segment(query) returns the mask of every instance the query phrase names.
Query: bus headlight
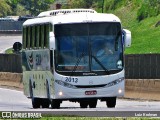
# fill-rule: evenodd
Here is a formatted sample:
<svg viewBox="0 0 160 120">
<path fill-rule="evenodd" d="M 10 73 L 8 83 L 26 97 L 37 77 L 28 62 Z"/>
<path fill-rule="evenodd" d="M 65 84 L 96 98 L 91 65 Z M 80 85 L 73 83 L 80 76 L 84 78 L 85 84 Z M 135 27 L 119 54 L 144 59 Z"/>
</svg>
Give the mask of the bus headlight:
<svg viewBox="0 0 160 120">
<path fill-rule="evenodd" d="M 63 95 L 63 92 L 60 92 L 58 93 L 60 97 L 61 96 Z"/>
<path fill-rule="evenodd" d="M 65 82 L 61 80 L 55 80 L 56 83 L 65 87 L 71 88 L 75 88 L 73 89 L 77 88 L 73 85 Z"/>
<path fill-rule="evenodd" d="M 122 89 L 119 89 L 118 92 L 120 95 L 122 93 Z"/>
<path fill-rule="evenodd" d="M 105 87 L 110 87 L 115 85 L 118 84 L 124 80 L 124 77 L 117 79 L 107 84 Z"/>
</svg>

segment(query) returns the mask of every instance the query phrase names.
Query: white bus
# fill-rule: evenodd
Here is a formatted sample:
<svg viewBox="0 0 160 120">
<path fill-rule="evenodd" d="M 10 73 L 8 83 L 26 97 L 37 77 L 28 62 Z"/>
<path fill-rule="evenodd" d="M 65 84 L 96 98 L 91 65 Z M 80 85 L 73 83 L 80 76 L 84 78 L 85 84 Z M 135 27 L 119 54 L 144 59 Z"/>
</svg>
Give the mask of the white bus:
<svg viewBox="0 0 160 120">
<path fill-rule="evenodd" d="M 96 11 L 89 9 L 63 9 L 61 10 L 49 11 L 41 13 L 37 18 L 27 20 L 23 25 L 23 41 L 22 60 L 23 76 L 24 94 L 29 98 L 31 98 L 33 108 L 47 108 L 51 105 L 52 108 L 60 108 L 60 104 L 64 101 L 79 102 L 81 108 L 95 108 L 97 104 L 97 100 L 105 101 L 108 108 L 116 106 L 116 98 L 124 95 L 125 90 L 124 63 L 124 51 L 125 47 L 129 47 L 131 44 L 131 32 L 122 28 L 119 18 L 112 14 L 95 13 Z"/>
</svg>

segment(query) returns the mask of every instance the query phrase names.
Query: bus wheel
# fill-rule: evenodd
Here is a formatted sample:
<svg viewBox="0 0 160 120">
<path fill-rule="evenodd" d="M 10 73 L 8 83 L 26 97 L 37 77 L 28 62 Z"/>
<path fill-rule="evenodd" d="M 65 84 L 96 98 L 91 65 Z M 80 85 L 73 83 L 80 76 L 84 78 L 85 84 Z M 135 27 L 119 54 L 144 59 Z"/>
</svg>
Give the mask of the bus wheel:
<svg viewBox="0 0 160 120">
<path fill-rule="evenodd" d="M 42 101 L 38 98 L 32 98 L 32 107 L 35 108 L 40 108 L 41 102 Z"/>
<path fill-rule="evenodd" d="M 42 99 L 42 103 L 40 104 L 42 104 L 42 108 L 49 108 L 50 102 L 50 100 L 48 99 Z"/>
<path fill-rule="evenodd" d="M 116 97 L 109 97 L 108 99 L 107 97 L 106 104 L 109 109 L 110 108 L 115 108 L 116 104 Z"/>
<path fill-rule="evenodd" d="M 89 103 L 89 107 L 92 108 L 96 108 L 97 104 L 97 99 L 95 100 L 91 100 Z"/>
<path fill-rule="evenodd" d="M 59 109 L 60 107 L 61 102 L 58 100 L 53 100 L 52 99 L 51 104 L 52 109 Z"/>
<path fill-rule="evenodd" d="M 88 104 L 88 102 L 86 101 L 80 101 L 80 107 L 83 108 L 87 108 Z"/>
</svg>

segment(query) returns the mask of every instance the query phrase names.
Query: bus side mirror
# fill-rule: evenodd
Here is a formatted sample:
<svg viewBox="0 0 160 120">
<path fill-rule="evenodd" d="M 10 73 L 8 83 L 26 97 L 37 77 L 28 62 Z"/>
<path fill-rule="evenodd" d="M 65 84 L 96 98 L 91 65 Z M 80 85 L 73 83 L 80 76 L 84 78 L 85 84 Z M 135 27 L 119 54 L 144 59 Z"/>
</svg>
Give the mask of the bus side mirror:
<svg viewBox="0 0 160 120">
<path fill-rule="evenodd" d="M 13 48 L 15 52 L 20 52 L 21 49 L 22 51 L 22 44 L 20 42 L 16 42 L 13 44 Z"/>
<path fill-rule="evenodd" d="M 123 42 L 125 47 L 130 47 L 131 45 L 131 32 L 129 30 L 125 29 L 123 29 Z"/>
</svg>

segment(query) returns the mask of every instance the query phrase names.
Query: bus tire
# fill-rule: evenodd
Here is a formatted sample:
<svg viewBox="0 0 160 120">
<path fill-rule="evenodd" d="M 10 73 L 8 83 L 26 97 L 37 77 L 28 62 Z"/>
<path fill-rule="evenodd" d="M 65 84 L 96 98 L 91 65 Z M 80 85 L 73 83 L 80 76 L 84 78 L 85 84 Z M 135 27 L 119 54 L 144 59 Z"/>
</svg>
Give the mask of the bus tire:
<svg viewBox="0 0 160 120">
<path fill-rule="evenodd" d="M 88 104 L 88 102 L 86 101 L 80 101 L 80 107 L 83 108 L 87 108 Z"/>
<path fill-rule="evenodd" d="M 109 97 L 108 99 L 107 97 L 106 104 L 109 109 L 110 108 L 115 108 L 116 104 L 116 97 Z"/>
<path fill-rule="evenodd" d="M 35 108 L 40 108 L 41 102 L 40 98 L 32 98 L 32 107 Z"/>
<path fill-rule="evenodd" d="M 93 100 L 92 99 L 89 103 L 89 107 L 92 108 L 96 108 L 97 104 L 97 99 Z"/>
<path fill-rule="evenodd" d="M 58 100 L 53 100 L 52 99 L 51 104 L 52 109 L 59 109 L 60 107 L 61 102 Z"/>
<path fill-rule="evenodd" d="M 34 98 L 33 94 L 32 85 L 31 78 L 29 81 L 29 91 L 30 89 L 29 93 L 30 91 L 30 95 L 32 102 L 32 107 L 36 109 L 36 108 L 40 108 L 41 102 L 40 98 Z"/>
<path fill-rule="evenodd" d="M 50 102 L 50 100 L 48 99 L 42 99 L 41 103 L 42 101 L 41 105 L 42 103 L 42 108 L 49 108 Z"/>
</svg>

